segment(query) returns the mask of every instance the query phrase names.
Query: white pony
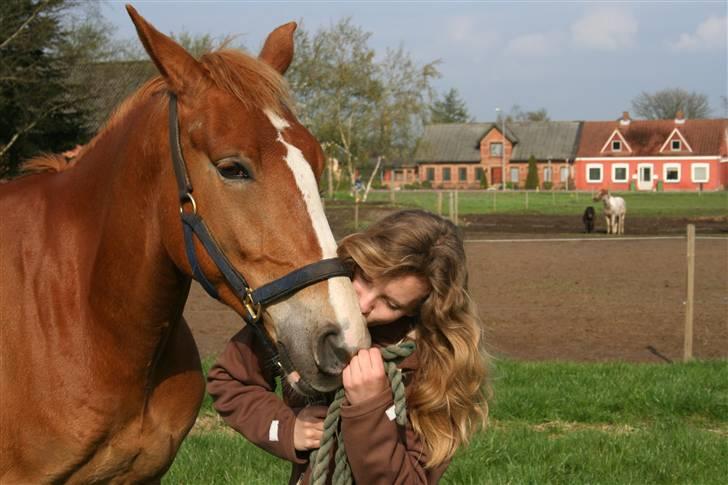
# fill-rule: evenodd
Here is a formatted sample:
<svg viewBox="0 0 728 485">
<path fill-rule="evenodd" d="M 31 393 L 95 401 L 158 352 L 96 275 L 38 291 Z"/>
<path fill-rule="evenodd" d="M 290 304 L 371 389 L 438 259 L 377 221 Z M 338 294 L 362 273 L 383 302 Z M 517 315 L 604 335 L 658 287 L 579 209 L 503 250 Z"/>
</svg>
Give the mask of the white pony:
<svg viewBox="0 0 728 485">
<path fill-rule="evenodd" d="M 621 197 L 615 197 L 610 195 L 607 189 L 601 189 L 593 200 L 596 201 L 602 200 L 604 207 L 604 215 L 606 220 L 607 234 L 624 234 L 624 221 L 626 213 L 626 205 L 625 200 Z"/>
</svg>

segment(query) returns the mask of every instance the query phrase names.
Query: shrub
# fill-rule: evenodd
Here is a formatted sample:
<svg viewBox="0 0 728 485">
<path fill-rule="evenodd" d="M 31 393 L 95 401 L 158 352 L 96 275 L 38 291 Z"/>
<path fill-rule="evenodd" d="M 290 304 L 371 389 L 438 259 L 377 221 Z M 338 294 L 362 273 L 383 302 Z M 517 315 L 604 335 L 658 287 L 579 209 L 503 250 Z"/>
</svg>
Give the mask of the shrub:
<svg viewBox="0 0 728 485">
<path fill-rule="evenodd" d="M 528 171 L 525 186 L 526 190 L 536 190 L 539 186 L 539 179 L 537 165 L 535 156 L 531 155 L 528 162 Z"/>
</svg>

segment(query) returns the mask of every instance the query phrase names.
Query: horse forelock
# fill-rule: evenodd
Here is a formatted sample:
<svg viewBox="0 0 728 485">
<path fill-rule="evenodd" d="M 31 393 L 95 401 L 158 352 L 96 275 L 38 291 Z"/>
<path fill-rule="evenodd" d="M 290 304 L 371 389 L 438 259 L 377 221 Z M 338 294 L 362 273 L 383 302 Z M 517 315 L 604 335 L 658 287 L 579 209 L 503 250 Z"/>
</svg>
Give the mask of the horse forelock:
<svg viewBox="0 0 728 485">
<path fill-rule="evenodd" d="M 265 111 L 270 111 L 280 116 L 287 110 L 293 112 L 293 102 L 287 82 L 274 68 L 265 63 L 238 50 L 230 49 L 223 49 L 205 54 L 199 59 L 214 83 L 220 88 L 226 91 L 248 107 L 257 107 Z"/>
</svg>

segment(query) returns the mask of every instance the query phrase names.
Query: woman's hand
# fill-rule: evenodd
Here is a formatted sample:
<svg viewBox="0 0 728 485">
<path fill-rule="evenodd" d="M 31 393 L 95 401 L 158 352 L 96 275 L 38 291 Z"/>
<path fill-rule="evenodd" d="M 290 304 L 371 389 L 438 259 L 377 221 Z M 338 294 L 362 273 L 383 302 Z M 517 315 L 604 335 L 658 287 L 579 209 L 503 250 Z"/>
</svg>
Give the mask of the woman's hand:
<svg viewBox="0 0 728 485">
<path fill-rule="evenodd" d="M 301 451 L 311 450 L 319 448 L 321 439 L 323 434 L 324 420 L 328 410 L 327 406 L 309 406 L 302 409 L 296 417 L 294 425 L 294 449 Z"/>
<path fill-rule="evenodd" d="M 353 357 L 349 364 L 343 371 L 343 383 L 347 400 L 352 405 L 357 404 L 377 395 L 387 388 L 388 383 L 384 368 L 381 352 L 378 348 L 361 349 L 357 355 Z"/>
</svg>

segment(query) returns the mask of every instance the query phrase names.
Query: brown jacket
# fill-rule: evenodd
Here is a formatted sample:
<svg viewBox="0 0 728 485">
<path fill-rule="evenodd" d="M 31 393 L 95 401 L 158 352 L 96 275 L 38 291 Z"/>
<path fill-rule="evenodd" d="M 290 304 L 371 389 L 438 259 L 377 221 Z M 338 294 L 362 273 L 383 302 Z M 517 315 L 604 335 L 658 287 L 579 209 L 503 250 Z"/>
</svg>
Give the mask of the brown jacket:
<svg viewBox="0 0 728 485">
<path fill-rule="evenodd" d="M 306 400 L 289 389 L 284 389 L 284 400 L 274 394 L 274 381 L 269 371 L 262 367 L 263 357 L 255 352 L 256 337 L 250 329 L 243 329 L 233 337 L 209 373 L 207 389 L 213 398 L 215 408 L 227 423 L 259 447 L 294 464 L 289 484 L 309 484 L 311 469 L 308 460 L 308 453 L 297 452 L 294 448 L 293 432 L 296 414 L 306 405 Z M 394 404 L 391 389 L 379 395 L 357 405 L 351 405 L 344 401 L 341 411 L 341 427 L 354 482 L 361 484 L 434 484 L 439 480 L 449 463 L 430 469 L 423 466 L 427 459 L 422 442 L 409 423 L 403 428 L 388 417 Z M 370 328 L 374 345 L 383 346 L 398 342 L 405 336 L 410 324 L 404 320 L 383 326 Z M 406 385 L 417 366 L 417 352 L 400 362 Z M 329 480 L 333 473 L 333 450 Z"/>
</svg>

